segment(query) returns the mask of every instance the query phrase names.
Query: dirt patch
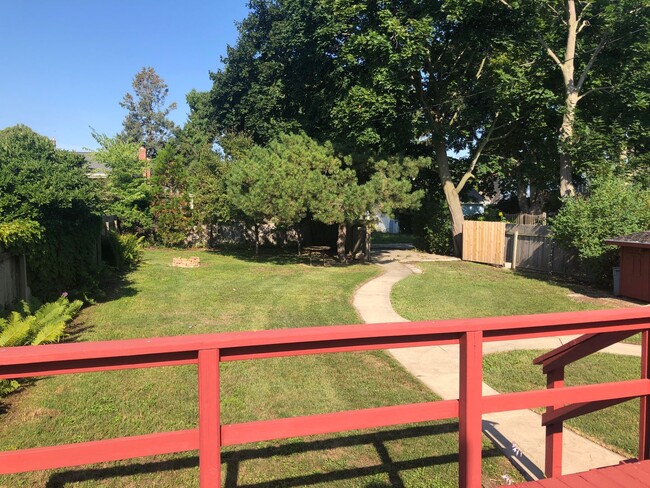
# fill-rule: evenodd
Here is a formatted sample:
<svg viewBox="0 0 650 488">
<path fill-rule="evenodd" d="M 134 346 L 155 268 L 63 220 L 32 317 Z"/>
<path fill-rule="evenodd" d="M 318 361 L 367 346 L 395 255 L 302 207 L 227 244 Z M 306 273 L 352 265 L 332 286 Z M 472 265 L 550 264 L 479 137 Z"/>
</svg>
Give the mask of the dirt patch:
<svg viewBox="0 0 650 488">
<path fill-rule="evenodd" d="M 629 308 L 638 307 L 646 305 L 641 303 L 623 298 L 617 297 L 603 293 L 582 293 L 574 292 L 567 295 L 571 299 L 579 302 L 590 303 L 596 303 L 615 308 Z"/>
</svg>

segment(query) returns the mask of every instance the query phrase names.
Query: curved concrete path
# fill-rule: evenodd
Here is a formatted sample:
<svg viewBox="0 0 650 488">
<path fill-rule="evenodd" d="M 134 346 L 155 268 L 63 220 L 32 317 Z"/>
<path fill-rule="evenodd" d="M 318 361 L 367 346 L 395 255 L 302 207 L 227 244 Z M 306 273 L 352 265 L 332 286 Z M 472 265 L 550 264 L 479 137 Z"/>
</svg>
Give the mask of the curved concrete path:
<svg viewBox="0 0 650 488">
<path fill-rule="evenodd" d="M 537 479 L 543 477 L 545 442 L 545 431 L 541 423 L 541 415 L 529 410 L 483 415 L 483 431 L 528 478 Z M 419 270 L 408 262 L 421 261 L 447 261 L 455 259 L 440 256 L 424 255 L 403 250 L 395 251 L 381 250 L 376 256 L 375 262 L 385 271 L 380 276 L 364 284 L 355 292 L 353 303 L 361 318 L 367 323 L 408 322 L 393 309 L 391 302 L 391 291 L 394 284 Z M 459 345 L 390 349 L 389 353 L 436 394 L 444 399 L 457 399 L 459 389 Z M 617 464 L 623 457 L 565 428 L 563 439 L 563 474 L 585 471 L 596 467 Z M 517 349 L 552 349 L 573 338 L 565 337 L 484 343 L 484 354 Z M 640 356 L 640 346 L 628 344 L 616 344 L 604 350 L 611 353 Z M 499 394 L 483 382 L 483 395 Z"/>
</svg>

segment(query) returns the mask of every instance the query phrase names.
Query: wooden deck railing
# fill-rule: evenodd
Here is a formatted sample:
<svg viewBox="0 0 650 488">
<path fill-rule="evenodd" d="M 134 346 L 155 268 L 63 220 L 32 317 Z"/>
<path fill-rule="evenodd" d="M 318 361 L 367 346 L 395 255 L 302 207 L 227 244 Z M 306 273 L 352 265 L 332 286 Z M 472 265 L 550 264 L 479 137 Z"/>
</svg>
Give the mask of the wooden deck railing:
<svg viewBox="0 0 650 488">
<path fill-rule="evenodd" d="M 642 376 L 639 380 L 482 396 L 482 343 L 487 342 L 574 334 L 619 333 L 626 331 L 644 331 L 642 362 L 648 362 L 648 330 L 650 326 L 650 308 L 630 309 L 404 323 L 324 327 L 98 342 L 7 348 L 0 349 L 0 379 L 18 378 L 126 369 L 198 364 L 199 426 L 195 429 L 4 452 L 0 453 L 0 474 L 41 470 L 195 450 L 199 450 L 200 483 L 202 487 L 218 487 L 221 481 L 221 447 L 231 445 L 459 417 L 459 486 L 473 488 L 481 487 L 482 414 L 503 411 L 642 397 L 640 459 L 647 459 L 650 434 L 650 409 L 646 400 L 650 397 L 649 365 L 642 365 Z M 220 422 L 219 363 L 227 361 L 253 360 L 263 358 L 449 344 L 460 344 L 460 387 L 458 399 L 226 425 Z"/>
</svg>

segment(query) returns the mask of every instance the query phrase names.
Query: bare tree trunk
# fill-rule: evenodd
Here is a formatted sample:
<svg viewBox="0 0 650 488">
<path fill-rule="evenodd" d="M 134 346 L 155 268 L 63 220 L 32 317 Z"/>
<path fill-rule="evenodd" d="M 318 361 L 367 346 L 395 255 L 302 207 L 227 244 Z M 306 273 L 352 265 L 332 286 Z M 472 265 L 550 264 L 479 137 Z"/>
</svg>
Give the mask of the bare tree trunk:
<svg viewBox="0 0 650 488">
<path fill-rule="evenodd" d="M 446 146 L 443 141 L 438 141 L 436 148 L 436 159 L 438 167 L 438 171 L 446 201 L 450 212 L 455 255 L 460 257 L 462 254 L 462 232 L 464 220 L 460 198 L 455 186 L 452 181 L 449 167 L 449 163 L 446 151 Z"/>
<path fill-rule="evenodd" d="M 347 225 L 344 223 L 338 225 L 337 248 L 337 253 L 338 257 L 341 262 L 346 262 L 346 249 L 347 229 Z"/>
<path fill-rule="evenodd" d="M 573 141 L 575 117 L 575 113 L 578 100 L 578 94 L 573 87 L 572 81 L 567 88 L 565 103 L 565 110 L 563 116 L 563 120 L 560 132 L 560 197 L 575 195 L 575 190 L 572 175 L 572 161 L 570 153 Z"/>
</svg>

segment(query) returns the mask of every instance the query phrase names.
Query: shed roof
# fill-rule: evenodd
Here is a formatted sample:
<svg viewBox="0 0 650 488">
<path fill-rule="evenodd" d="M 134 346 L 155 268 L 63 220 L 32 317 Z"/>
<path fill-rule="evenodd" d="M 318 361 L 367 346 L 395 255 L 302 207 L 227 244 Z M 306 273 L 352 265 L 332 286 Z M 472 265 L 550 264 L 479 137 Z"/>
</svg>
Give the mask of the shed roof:
<svg viewBox="0 0 650 488">
<path fill-rule="evenodd" d="M 649 231 L 638 232 L 630 234 L 623 236 L 612 238 L 605 241 L 606 244 L 616 245 L 620 246 L 629 247 L 637 247 L 650 248 L 650 229 Z"/>
</svg>

